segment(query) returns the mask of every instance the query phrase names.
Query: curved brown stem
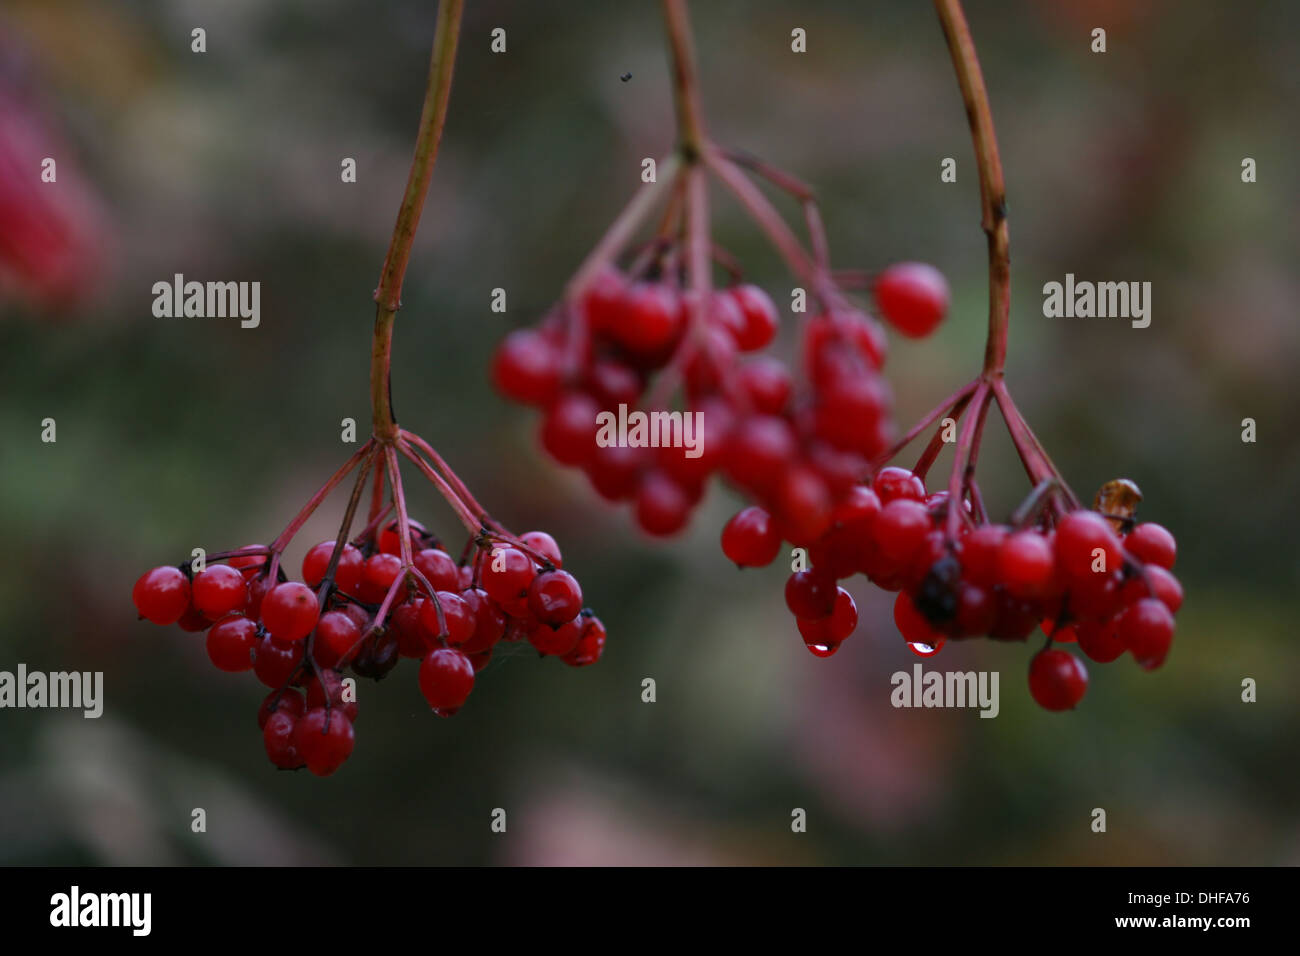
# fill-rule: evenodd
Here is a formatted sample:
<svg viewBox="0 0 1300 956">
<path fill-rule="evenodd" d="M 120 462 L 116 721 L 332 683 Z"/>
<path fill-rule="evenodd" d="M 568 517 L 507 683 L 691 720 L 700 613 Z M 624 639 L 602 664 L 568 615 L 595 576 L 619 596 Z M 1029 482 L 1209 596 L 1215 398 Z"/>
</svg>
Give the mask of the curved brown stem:
<svg viewBox="0 0 1300 956">
<path fill-rule="evenodd" d="M 371 364 L 371 397 L 374 434 L 385 441 L 393 441 L 397 428 L 391 401 L 391 350 L 394 319 L 400 306 L 403 281 L 435 162 L 447 112 L 464 0 L 440 0 L 430 68 L 411 170 L 374 297 L 377 306 L 373 337 Z"/>
<path fill-rule="evenodd" d="M 935 0 L 935 5 L 949 48 L 969 120 L 977 162 L 981 196 L 982 226 L 987 238 L 989 265 L 989 324 L 983 373 L 986 378 L 1001 377 L 1005 367 L 1010 304 L 1009 237 L 1004 177 L 987 92 L 978 57 L 960 0 Z"/>
</svg>

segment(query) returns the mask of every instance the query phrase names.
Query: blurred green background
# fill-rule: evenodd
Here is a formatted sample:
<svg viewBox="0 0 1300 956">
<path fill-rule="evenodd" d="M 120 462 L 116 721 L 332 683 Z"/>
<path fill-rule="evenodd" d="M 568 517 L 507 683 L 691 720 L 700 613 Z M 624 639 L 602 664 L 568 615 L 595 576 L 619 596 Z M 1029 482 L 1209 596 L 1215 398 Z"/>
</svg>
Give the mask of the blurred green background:
<svg viewBox="0 0 1300 956">
<path fill-rule="evenodd" d="M 107 707 L 99 721 L 54 711 L 0 711 L 0 863 L 966 863 L 1294 864 L 1300 861 L 1296 615 L 1298 276 L 1300 6 L 1277 2 L 972 2 L 967 10 L 988 81 L 1008 182 L 1014 278 L 1009 382 L 1039 434 L 1082 496 L 1114 476 L 1136 479 L 1147 497 L 1140 514 L 1176 531 L 1187 598 L 1168 665 L 1146 674 L 1126 660 L 1097 666 L 1081 709 L 1063 716 L 1038 710 L 1024 686 L 1030 647 L 977 642 L 948 648 L 926 668 L 1000 670 L 1001 715 L 891 709 L 889 675 L 916 662 L 892 626 L 890 597 L 855 579 L 861 626 L 836 657 L 817 661 L 803 649 L 782 601 L 783 567 L 737 573 L 716 546 L 736 499 L 716 485 L 685 536 L 658 544 L 538 452 L 534 416 L 493 394 L 485 372 L 495 342 L 542 312 L 636 186 L 640 157 L 665 154 L 674 134 L 658 4 L 469 2 L 446 134 L 397 323 L 393 398 L 402 423 L 428 436 L 507 526 L 552 530 L 611 634 L 603 662 L 577 671 L 518 647 L 491 662 L 464 711 L 449 721 L 427 715 L 409 661 L 380 685 L 361 683 L 356 753 L 333 779 L 272 771 L 255 727 L 260 684 L 210 667 L 199 636 L 135 621 L 129 588 L 146 567 L 273 537 L 343 456 L 339 419 L 366 421 L 371 296 L 408 166 L 435 20 L 435 3 L 7 0 L 0 14 L 7 146 L 57 156 L 73 225 L 91 223 L 71 304 L 10 284 L 0 308 L 0 528 L 0 669 L 103 670 Z M 930 4 L 711 0 L 693 4 L 706 110 L 716 140 L 754 152 L 817 186 L 837 267 L 875 269 L 905 258 L 935 262 L 953 283 L 954 312 L 926 343 L 894 342 L 888 370 L 904 426 L 979 368 L 987 275 L 966 117 Z M 1121 320 L 1042 318 L 1041 286 L 1070 272 L 1082 279 L 1152 281 L 1153 324 L 1140 332 Z M 262 282 L 262 324 L 153 318 L 151 285 L 174 275 Z M 793 282 L 727 196 L 715 191 L 718 237 L 781 302 Z M 993 427 L 980 465 L 987 498 L 1004 515 L 1026 490 L 1009 442 Z M 452 538 L 452 516 L 411 476 L 414 516 Z M 333 535 L 341 499 L 310 522 L 286 560 L 295 572 L 307 545 Z M 957 158 L 958 183 L 940 183 L 941 158 Z M 1088 51 L 1094 26 L 1108 29 L 1108 53 Z M 341 158 L 357 159 L 359 182 L 340 183 Z M 489 53 L 489 32 L 506 28 L 508 53 Z M 489 311 L 493 287 L 508 289 L 508 313 Z M 790 53 L 793 27 L 808 30 L 808 53 Z M 1242 678 L 1259 681 L 1258 703 L 1240 702 Z M 189 52 L 193 27 L 207 29 L 207 54 Z M 1107 809 L 1108 833 L 1090 832 L 1092 808 Z M 790 832 L 794 807 L 809 811 L 808 833 Z M 509 811 L 506 835 L 488 829 L 495 807 Z M 1242 158 L 1258 161 L 1258 183 L 1241 183 Z M 57 444 L 39 441 L 43 418 L 57 419 Z M 658 703 L 641 703 L 642 678 L 657 680 Z M 193 807 L 207 810 L 207 833 L 189 831 Z M 1258 443 L 1240 441 L 1244 417 L 1257 419 Z"/>
</svg>

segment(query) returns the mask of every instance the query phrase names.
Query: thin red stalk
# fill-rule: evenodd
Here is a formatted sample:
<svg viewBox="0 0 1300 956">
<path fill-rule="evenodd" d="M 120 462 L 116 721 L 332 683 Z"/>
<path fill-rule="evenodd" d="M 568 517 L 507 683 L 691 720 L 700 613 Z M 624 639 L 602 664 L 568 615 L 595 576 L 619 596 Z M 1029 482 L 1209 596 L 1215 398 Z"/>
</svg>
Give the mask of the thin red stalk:
<svg viewBox="0 0 1300 956">
<path fill-rule="evenodd" d="M 390 486 L 397 514 L 399 541 L 399 551 L 403 567 L 410 567 L 413 563 L 410 540 L 410 523 L 402 483 L 399 464 L 396 451 L 391 444 L 384 449 L 388 467 Z"/>
<path fill-rule="evenodd" d="M 485 524 L 490 520 L 486 511 L 477 501 L 464 483 L 447 463 L 429 443 L 417 434 L 402 429 L 400 435 L 403 440 L 418 447 L 429 459 L 464 503 L 478 518 L 481 524 Z"/>
<path fill-rule="evenodd" d="M 417 455 L 408 443 L 400 440 L 397 445 L 398 450 L 414 463 L 433 484 L 456 513 L 463 526 L 474 536 L 479 532 L 481 525 L 442 477 L 430 465 Z"/>
<path fill-rule="evenodd" d="M 945 429 L 942 424 L 935 432 L 912 471 L 924 481 L 930 468 L 933 464 L 945 443 L 943 435 Z M 955 422 L 960 421 L 971 398 L 969 393 L 958 400 L 951 408 L 947 417 L 953 418 Z"/>
<path fill-rule="evenodd" d="M 966 464 L 970 457 L 973 439 L 979 419 L 979 415 L 972 415 L 963 422 L 954 451 L 954 461 L 948 487 L 947 533 L 949 540 L 955 541 L 958 533 L 958 523 L 961 517 L 962 487 L 962 482 Z M 970 401 L 978 408 L 985 400 L 989 385 L 981 380 L 977 386 Z"/>
<path fill-rule="evenodd" d="M 793 274 L 813 286 L 819 285 L 817 271 L 812 259 L 779 213 L 756 186 L 744 174 L 739 167 L 714 150 L 706 150 L 705 157 L 706 164 L 736 198 L 755 223 L 766 235 Z"/>
<path fill-rule="evenodd" d="M 328 495 L 360 462 L 374 452 L 374 439 L 368 439 L 317 491 L 278 537 L 274 541 L 269 548 L 274 558 L 278 556 Z"/>
<path fill-rule="evenodd" d="M 959 388 L 928 413 L 886 452 L 873 462 L 873 471 L 877 470 L 891 460 L 929 426 L 955 408 L 957 404 L 970 396 L 978 385 L 977 381 L 972 381 Z"/>
</svg>

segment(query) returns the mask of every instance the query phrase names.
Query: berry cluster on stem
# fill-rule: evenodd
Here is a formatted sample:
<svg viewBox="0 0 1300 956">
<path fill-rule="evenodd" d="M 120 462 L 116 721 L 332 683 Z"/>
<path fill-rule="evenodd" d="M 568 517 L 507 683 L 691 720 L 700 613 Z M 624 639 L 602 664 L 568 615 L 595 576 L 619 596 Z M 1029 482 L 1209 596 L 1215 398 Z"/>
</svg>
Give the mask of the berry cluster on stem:
<svg viewBox="0 0 1300 956">
<path fill-rule="evenodd" d="M 393 326 L 401 301 L 401 289 L 446 116 L 464 0 L 441 0 L 431 65 L 412 167 L 378 285 L 371 362 L 372 437 L 327 480 L 272 543 L 210 555 L 199 570 L 188 564 L 156 567 L 138 578 L 131 595 L 140 616 L 160 625 L 178 624 L 184 631 L 205 631 L 208 656 L 221 671 L 251 671 L 270 691 L 257 714 L 267 754 L 274 766 L 330 775 L 351 755 L 358 709 L 353 675 L 379 680 L 404 658 L 419 659 L 417 685 L 433 713 L 449 717 L 462 707 L 498 643 L 528 641 L 540 653 L 579 667 L 599 660 L 606 642 L 604 625 L 583 604 L 581 585 L 563 565 L 560 549 L 551 535 L 537 530 L 517 537 L 490 515 L 430 443 L 398 425 L 392 409 L 390 376 Z M 457 559 L 408 512 L 401 471 L 403 458 L 436 488 L 464 529 L 467 540 Z M 286 548 L 325 499 L 350 476 L 354 481 L 337 535 L 307 551 L 299 580 L 289 580 L 281 563 Z M 371 490 L 366 524 L 355 536 L 351 531 L 369 482 Z"/>
</svg>

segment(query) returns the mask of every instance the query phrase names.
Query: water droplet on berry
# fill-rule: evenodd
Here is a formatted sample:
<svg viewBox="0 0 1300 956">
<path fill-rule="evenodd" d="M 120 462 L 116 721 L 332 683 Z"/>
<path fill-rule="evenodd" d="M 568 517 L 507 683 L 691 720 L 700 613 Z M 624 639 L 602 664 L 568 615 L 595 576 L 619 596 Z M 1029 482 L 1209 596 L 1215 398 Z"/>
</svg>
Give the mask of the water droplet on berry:
<svg viewBox="0 0 1300 956">
<path fill-rule="evenodd" d="M 820 643 L 818 644 L 805 644 L 808 651 L 818 658 L 827 658 L 834 655 L 839 649 L 840 644 L 828 644 Z"/>
<path fill-rule="evenodd" d="M 937 654 L 942 648 L 945 642 L 942 638 L 938 643 L 934 645 L 918 642 L 910 642 L 906 645 L 913 653 L 921 657 L 931 657 Z"/>
</svg>

